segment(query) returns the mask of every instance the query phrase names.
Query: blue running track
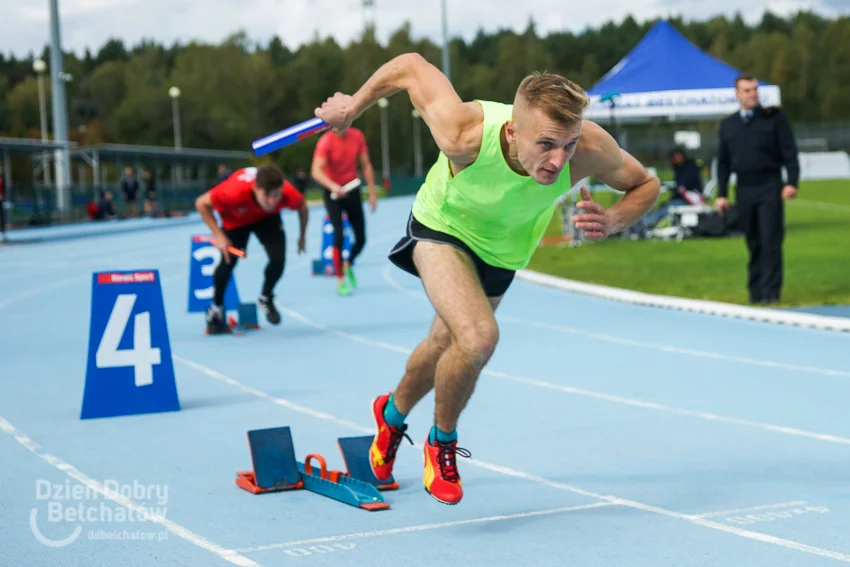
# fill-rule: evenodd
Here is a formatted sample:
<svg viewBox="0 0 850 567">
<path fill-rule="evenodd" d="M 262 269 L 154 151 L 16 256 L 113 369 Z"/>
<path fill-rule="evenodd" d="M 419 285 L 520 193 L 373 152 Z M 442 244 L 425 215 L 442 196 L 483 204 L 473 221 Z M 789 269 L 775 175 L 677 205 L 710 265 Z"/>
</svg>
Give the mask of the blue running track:
<svg viewBox="0 0 850 567">
<path fill-rule="evenodd" d="M 173 224 L 136 221 L 84 227 L 29 231 L 38 236 L 0 249 L 0 564 L 92 566 L 359 565 L 381 567 L 441 565 L 698 566 L 823 566 L 850 562 L 850 335 L 637 306 L 557 291 L 517 279 L 498 311 L 501 340 L 459 425 L 459 445 L 472 451 L 472 459 L 458 459 L 466 497 L 454 508 L 437 503 L 423 490 L 421 446 L 431 422 L 433 397 L 427 397 L 408 419 L 414 446 L 402 443 L 395 472 L 401 490 L 383 493 L 392 509 L 369 513 L 305 491 L 254 496 L 235 486 L 235 472 L 251 467 L 245 431 L 289 424 L 299 460 L 312 451 L 325 455 L 333 468 L 342 468 L 336 438 L 372 433 L 369 400 L 397 384 L 409 352 L 425 335 L 433 315 L 418 280 L 391 266 L 385 255 L 403 232 L 411 198 L 381 200 L 377 214 L 367 213 L 368 241 L 357 271 L 360 286 L 350 298 L 336 297 L 333 278 L 311 276 L 311 260 L 318 255 L 321 209 L 313 209 L 307 255 L 295 254 L 297 217 L 285 213 L 289 252 L 285 274 L 276 291 L 284 322 L 243 336 L 205 337 L 203 314 L 187 312 L 189 235 L 207 232 L 195 217 Z M 159 268 L 182 411 L 85 421 L 79 419 L 86 366 L 92 271 Z M 242 301 L 256 300 L 266 256 L 254 238 L 235 273 Z M 113 485 L 158 488 L 131 492 L 111 500 L 84 488 Z M 138 517 L 142 505 L 163 514 L 156 522 Z M 97 511 L 85 519 L 69 515 L 68 508 Z"/>
</svg>

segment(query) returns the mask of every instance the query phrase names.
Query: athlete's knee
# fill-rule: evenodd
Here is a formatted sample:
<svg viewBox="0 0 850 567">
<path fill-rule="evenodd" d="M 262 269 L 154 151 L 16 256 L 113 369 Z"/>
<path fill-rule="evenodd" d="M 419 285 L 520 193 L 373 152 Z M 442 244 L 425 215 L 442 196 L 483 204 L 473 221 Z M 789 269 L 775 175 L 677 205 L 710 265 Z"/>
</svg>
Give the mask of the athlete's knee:
<svg viewBox="0 0 850 567">
<path fill-rule="evenodd" d="M 285 250 L 282 246 L 278 247 L 271 248 L 267 251 L 268 255 L 268 263 L 271 265 L 283 265 L 285 261 Z"/>
<path fill-rule="evenodd" d="M 231 274 L 234 269 L 237 262 L 237 258 L 231 255 L 229 263 L 222 258 L 215 270 L 213 274 L 214 280 L 229 279 Z"/>
<path fill-rule="evenodd" d="M 445 325 L 441 325 L 431 330 L 427 339 L 429 349 L 436 354 L 440 354 L 449 348 L 452 342 L 452 337 L 451 333 Z"/>
<path fill-rule="evenodd" d="M 468 324 L 456 332 L 454 338 L 457 346 L 475 368 L 483 368 L 494 353 L 499 340 L 499 328 L 494 318 Z"/>
</svg>

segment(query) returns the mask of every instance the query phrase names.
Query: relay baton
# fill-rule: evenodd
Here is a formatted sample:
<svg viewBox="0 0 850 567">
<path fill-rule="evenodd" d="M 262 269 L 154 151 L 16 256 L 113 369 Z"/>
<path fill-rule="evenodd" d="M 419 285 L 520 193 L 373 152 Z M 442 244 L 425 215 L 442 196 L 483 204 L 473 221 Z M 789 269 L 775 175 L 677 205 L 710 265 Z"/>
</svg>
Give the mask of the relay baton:
<svg viewBox="0 0 850 567">
<path fill-rule="evenodd" d="M 228 246 L 227 250 L 229 253 L 241 258 L 245 258 L 246 257 L 246 253 L 244 251 L 233 246 Z"/>
<path fill-rule="evenodd" d="M 246 253 L 242 250 L 236 247 L 232 246 L 227 246 L 227 252 L 241 258 L 246 258 Z M 211 235 L 202 236 L 195 237 L 201 239 L 206 242 L 213 243 L 214 239 Z"/>
<path fill-rule="evenodd" d="M 308 137 L 328 129 L 330 126 L 321 119 L 317 117 L 301 123 L 255 141 L 252 144 L 255 155 L 261 156 L 294 143 Z"/>
<path fill-rule="evenodd" d="M 345 192 L 346 194 L 359 187 L 361 183 L 360 178 L 356 178 L 341 187 Z M 339 198 L 337 193 L 331 193 L 331 200 L 336 200 Z"/>
</svg>

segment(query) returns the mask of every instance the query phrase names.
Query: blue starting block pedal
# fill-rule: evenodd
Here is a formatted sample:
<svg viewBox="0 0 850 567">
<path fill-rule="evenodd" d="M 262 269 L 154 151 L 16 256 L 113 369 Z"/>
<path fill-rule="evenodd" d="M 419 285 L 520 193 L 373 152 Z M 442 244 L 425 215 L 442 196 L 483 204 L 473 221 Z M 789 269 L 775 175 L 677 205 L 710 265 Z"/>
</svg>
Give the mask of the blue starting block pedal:
<svg viewBox="0 0 850 567">
<path fill-rule="evenodd" d="M 232 315 L 228 322 L 229 327 L 232 329 L 237 328 L 241 330 L 252 329 L 259 329 L 260 327 L 258 320 L 257 307 L 255 303 L 242 303 L 238 305 L 237 315 L 238 319 L 233 319 Z"/>
<path fill-rule="evenodd" d="M 285 490 L 303 488 L 295 456 L 293 442 L 289 426 L 269 429 L 249 431 L 247 434 L 253 470 L 237 473 L 237 485 L 246 490 L 255 494 Z"/>
<path fill-rule="evenodd" d="M 312 263 L 312 275 L 328 275 L 325 262 L 323 259 L 314 259 Z"/>
<path fill-rule="evenodd" d="M 286 426 L 268 429 L 249 431 L 248 438 L 251 455 L 253 470 L 237 472 L 236 484 L 241 488 L 254 494 L 300 489 L 304 489 L 362 509 L 373 511 L 386 509 L 390 507 L 375 486 L 336 470 L 328 470 L 326 460 L 320 454 L 308 454 L 304 463 L 297 462 L 290 428 Z M 312 465 L 313 460 L 319 461 L 320 466 L 317 472 Z"/>
<path fill-rule="evenodd" d="M 370 484 L 381 490 L 397 490 L 399 486 L 392 476 L 384 483 L 374 476 L 369 463 L 369 452 L 374 436 L 361 436 L 355 437 L 338 438 L 338 444 L 346 467 L 347 475 L 353 478 Z"/>
</svg>

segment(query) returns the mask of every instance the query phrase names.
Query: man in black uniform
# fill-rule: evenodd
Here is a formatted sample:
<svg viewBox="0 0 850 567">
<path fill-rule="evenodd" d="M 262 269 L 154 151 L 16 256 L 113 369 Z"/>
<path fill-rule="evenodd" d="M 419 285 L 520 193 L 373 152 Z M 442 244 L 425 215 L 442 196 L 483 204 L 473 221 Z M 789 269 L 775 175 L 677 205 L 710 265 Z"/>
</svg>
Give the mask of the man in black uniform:
<svg viewBox="0 0 850 567">
<path fill-rule="evenodd" d="M 771 304 L 779 302 L 783 278 L 782 247 L 784 236 L 784 201 L 796 197 L 800 171 L 795 140 L 786 115 L 776 107 L 762 107 L 758 102 L 758 79 L 747 74 L 736 78 L 736 96 L 741 109 L 722 121 L 719 129 L 718 152 L 718 195 L 715 206 L 721 211 L 728 210 L 727 185 L 732 171 L 737 175 L 736 202 L 740 228 L 744 232 L 749 253 L 748 286 L 751 303 Z M 783 185 L 781 166 L 787 169 L 787 182 Z"/>
</svg>

